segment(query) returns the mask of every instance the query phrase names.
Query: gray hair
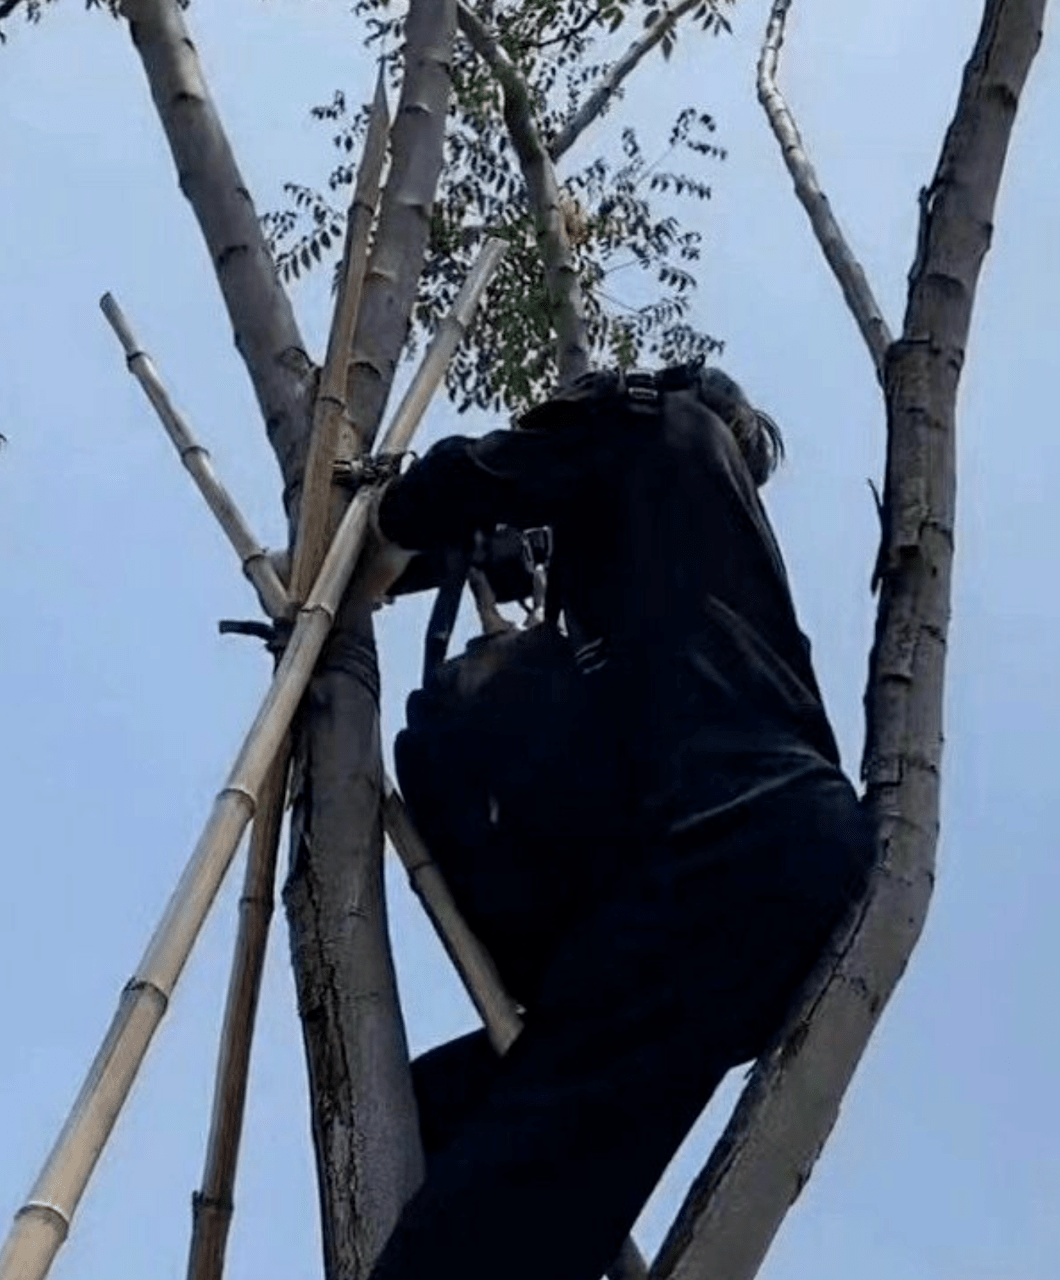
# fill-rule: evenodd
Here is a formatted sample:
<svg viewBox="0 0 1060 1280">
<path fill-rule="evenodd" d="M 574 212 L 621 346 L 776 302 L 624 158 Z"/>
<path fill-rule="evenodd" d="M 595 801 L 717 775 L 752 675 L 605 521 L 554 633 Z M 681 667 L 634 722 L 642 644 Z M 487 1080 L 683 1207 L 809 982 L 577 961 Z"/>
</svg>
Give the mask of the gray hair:
<svg viewBox="0 0 1060 1280">
<path fill-rule="evenodd" d="M 773 418 L 752 405 L 740 385 L 718 368 L 704 367 L 699 374 L 699 394 L 704 403 L 726 423 L 733 435 L 756 486 L 764 485 L 784 457 L 785 450 L 781 431 Z"/>
</svg>

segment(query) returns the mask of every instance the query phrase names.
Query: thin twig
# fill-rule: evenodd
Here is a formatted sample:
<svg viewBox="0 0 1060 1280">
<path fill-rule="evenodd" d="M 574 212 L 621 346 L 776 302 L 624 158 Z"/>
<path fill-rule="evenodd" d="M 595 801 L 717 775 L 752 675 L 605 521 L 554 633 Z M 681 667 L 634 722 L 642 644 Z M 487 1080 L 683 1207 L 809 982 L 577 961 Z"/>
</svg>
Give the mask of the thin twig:
<svg viewBox="0 0 1060 1280">
<path fill-rule="evenodd" d="M 530 95 L 524 79 L 494 35 L 463 2 L 457 8 L 460 29 L 501 85 L 504 98 L 504 116 L 524 178 L 544 268 L 557 340 L 557 360 L 561 382 L 567 382 L 585 372 L 590 361 L 583 295 L 568 237 L 553 165 L 532 118 Z"/>
<path fill-rule="evenodd" d="M 662 15 L 639 40 L 634 41 L 603 77 L 599 85 L 549 142 L 547 149 L 552 161 L 557 161 L 566 153 L 587 127 L 603 113 L 626 79 L 649 52 L 657 46 L 686 13 L 702 4 L 704 0 L 680 0 L 677 4 Z"/>
<path fill-rule="evenodd" d="M 884 359 L 893 339 L 864 271 L 846 240 L 818 180 L 791 112 L 777 85 L 777 68 L 792 0 L 774 0 L 758 65 L 758 97 L 781 149 L 784 161 L 792 177 L 797 197 L 807 213 L 816 238 L 840 286 L 844 297 L 870 352 L 879 380 L 883 379 Z"/>
</svg>

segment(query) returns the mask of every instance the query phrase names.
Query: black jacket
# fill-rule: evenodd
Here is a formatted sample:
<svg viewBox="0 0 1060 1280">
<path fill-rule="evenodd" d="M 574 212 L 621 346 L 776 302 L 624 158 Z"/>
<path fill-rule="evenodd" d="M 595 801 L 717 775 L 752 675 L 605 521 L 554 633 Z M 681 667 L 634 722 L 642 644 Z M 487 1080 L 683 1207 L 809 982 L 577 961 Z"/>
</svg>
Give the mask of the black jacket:
<svg viewBox="0 0 1060 1280">
<path fill-rule="evenodd" d="M 838 755 L 811 665 L 808 643 L 798 627 L 779 548 L 731 432 L 690 388 L 666 394 L 663 412 L 634 416 L 623 404 L 571 403 L 562 424 L 530 430 L 497 431 L 478 439 L 455 436 L 438 443 L 385 491 L 379 514 L 382 532 L 404 548 L 426 550 L 471 544 L 475 532 L 503 523 L 525 528 L 548 524 L 555 534 L 549 590 L 567 617 L 573 638 L 607 661 L 587 678 L 599 686 L 600 733 L 619 749 L 640 814 L 673 834 L 804 775 L 837 773 Z"/>
</svg>

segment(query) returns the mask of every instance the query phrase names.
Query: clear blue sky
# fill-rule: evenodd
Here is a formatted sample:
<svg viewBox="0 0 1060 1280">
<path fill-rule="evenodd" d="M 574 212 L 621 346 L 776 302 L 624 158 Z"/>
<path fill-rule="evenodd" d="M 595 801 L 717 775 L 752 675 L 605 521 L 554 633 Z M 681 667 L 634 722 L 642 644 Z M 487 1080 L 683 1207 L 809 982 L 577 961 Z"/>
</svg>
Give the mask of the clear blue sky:
<svg viewBox="0 0 1060 1280">
<path fill-rule="evenodd" d="M 115 292 L 263 538 L 281 541 L 277 477 L 199 240 L 123 27 L 64 0 L 37 30 L 14 24 L 0 55 L 2 310 L 0 529 L 4 655 L 0 668 L 0 809 L 5 815 L 5 882 L 0 915 L 0 1221 L 15 1210 L 49 1147 L 264 688 L 268 663 L 252 642 L 217 638 L 215 620 L 254 611 L 233 559 L 132 381 L 95 303 L 105 288 Z M 980 299 L 961 404 L 959 548 L 949 686 L 940 878 L 925 938 L 856 1078 L 834 1138 L 762 1273 L 780 1280 L 1053 1280 L 1060 1243 L 1060 1124 L 1054 1107 L 1060 1048 L 1053 1003 L 1058 941 L 1054 747 L 1060 714 L 1053 525 L 1060 452 L 1052 402 L 1060 260 L 1055 229 L 1060 179 L 1052 126 L 1060 116 L 1060 66 L 1048 38 L 1021 113 Z M 811 237 L 753 97 L 753 60 L 767 5 L 741 0 L 735 40 L 687 41 L 669 68 L 648 67 L 621 110 L 658 138 L 688 101 L 715 113 L 730 160 L 714 174 L 715 200 L 694 214 L 708 237 L 696 322 L 729 340 L 725 364 L 785 426 L 791 460 L 768 494 L 849 768 L 856 768 L 872 608 L 867 584 L 877 531 L 866 479 L 880 475 L 883 421 L 869 363 Z M 831 198 L 897 328 L 915 233 L 917 188 L 929 178 L 979 16 L 978 3 L 804 1 L 794 23 L 783 78 Z M 183 1276 L 192 1189 L 198 1184 L 240 871 L 228 882 L 54 1272 L 57 1277 Z M 371 77 L 345 4 L 327 0 L 193 7 L 190 12 L 211 83 L 260 208 L 276 205 L 282 179 L 318 180 L 330 160 L 327 131 L 309 124 L 306 108 L 341 85 L 354 102 L 368 95 Z M 230 1254 L 230 1280 L 321 1273 L 301 1052 L 281 913 L 272 939 Z M 398 877 L 393 878 L 394 929 L 412 1044 L 417 1049 L 471 1025 L 473 1017 Z M 388 612 L 381 630 L 389 734 L 419 663 L 418 615 L 408 607 Z M 734 1094 L 729 1088 L 690 1140 L 639 1231 L 652 1248 Z M 328 317 L 324 279 L 295 292 L 301 322 L 319 353 Z M 455 429 L 450 411 L 436 408 L 427 436 Z"/>
</svg>

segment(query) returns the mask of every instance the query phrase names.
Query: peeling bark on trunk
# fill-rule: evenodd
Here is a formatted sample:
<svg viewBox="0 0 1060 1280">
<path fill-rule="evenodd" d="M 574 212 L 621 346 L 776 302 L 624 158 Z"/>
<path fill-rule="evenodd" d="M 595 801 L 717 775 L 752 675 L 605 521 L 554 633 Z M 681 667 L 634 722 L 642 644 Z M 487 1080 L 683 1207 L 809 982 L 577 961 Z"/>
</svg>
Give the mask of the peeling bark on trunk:
<svg viewBox="0 0 1060 1280">
<path fill-rule="evenodd" d="M 417 1118 L 407 1070 L 408 1058 L 388 940 L 382 878 L 381 775 L 376 668 L 370 616 L 346 605 L 312 686 L 304 713 L 303 761 L 295 805 L 291 874 L 284 896 L 291 928 L 292 957 L 307 1057 L 324 1242 L 325 1274 L 329 1280 L 353 1280 L 367 1275 L 402 1206 L 422 1177 Z"/>
<path fill-rule="evenodd" d="M 122 7 L 174 159 L 181 190 L 188 200 L 203 234 L 234 331 L 235 344 L 247 367 L 287 490 L 297 483 L 304 462 L 313 398 L 313 364 L 305 349 L 288 297 L 280 284 L 252 201 L 207 88 L 190 35 L 175 0 L 124 0 Z"/>
<path fill-rule="evenodd" d="M 305 708 L 293 796 L 291 874 L 284 892 L 309 1072 L 327 1280 L 365 1280 L 402 1207 L 422 1179 L 422 1158 L 406 1043 L 387 932 L 382 873 L 383 852 L 377 663 L 370 613 L 347 601 L 337 620 L 325 658 L 315 676 Z M 352 422 L 338 448 L 346 459 L 372 446 L 407 333 L 428 239 L 430 212 L 440 171 L 449 91 L 449 66 L 455 18 L 453 0 L 412 0 L 406 22 L 405 74 L 391 139 L 392 155 L 376 236 L 365 279 L 347 382 L 347 400 Z"/>
<path fill-rule="evenodd" d="M 877 824 L 882 857 L 867 898 L 833 956 L 821 966 L 773 1051 L 760 1061 L 730 1124 L 694 1186 L 652 1268 L 659 1280 L 751 1280 L 788 1209 L 804 1185 L 838 1115 L 841 1099 L 883 1008 L 903 971 L 921 930 L 933 885 L 938 818 L 945 646 L 949 616 L 954 506 L 956 397 L 980 269 L 989 244 L 994 209 L 1018 101 L 1041 37 L 1045 0 L 987 0 L 982 25 L 932 185 L 922 198 L 923 220 L 902 338 L 890 348 L 885 365 L 888 437 L 884 540 L 880 560 L 881 599 L 867 695 L 866 798 Z"/>
</svg>

